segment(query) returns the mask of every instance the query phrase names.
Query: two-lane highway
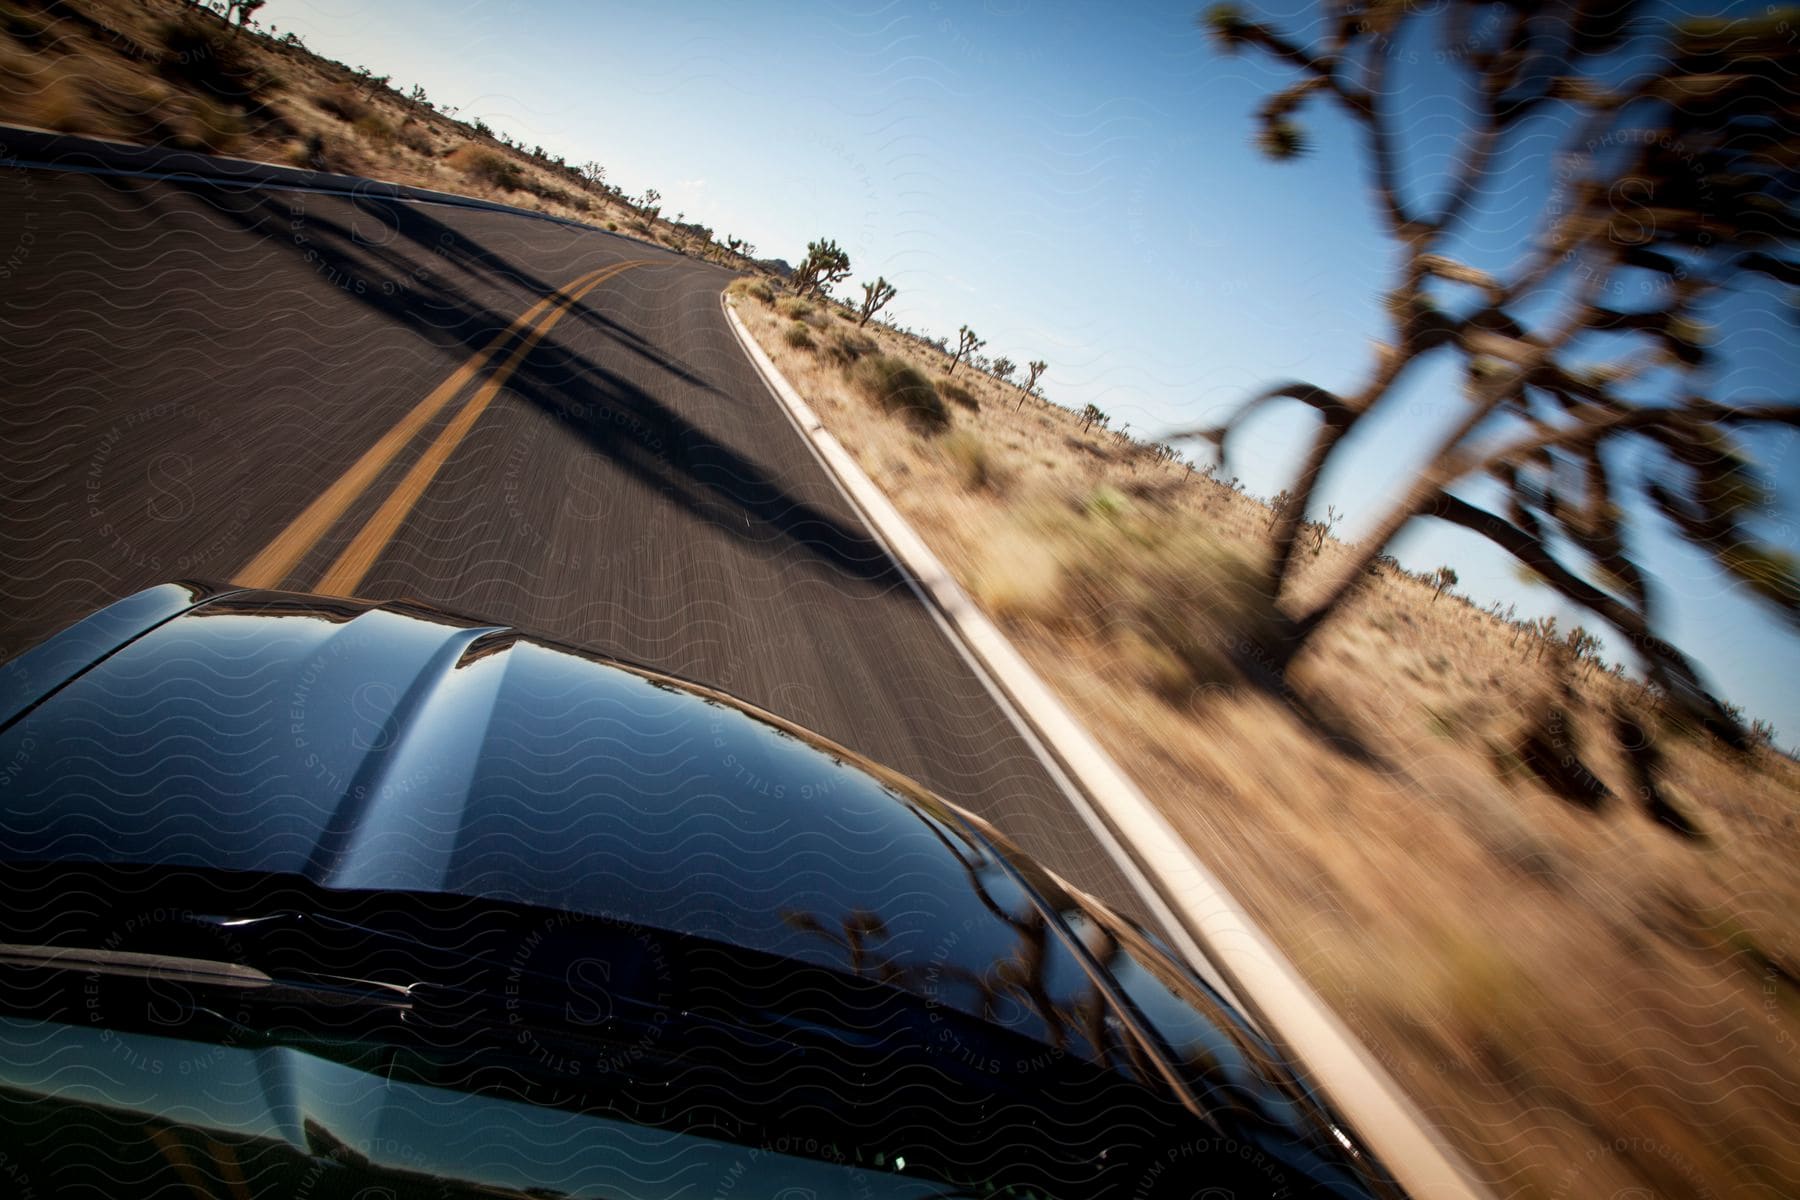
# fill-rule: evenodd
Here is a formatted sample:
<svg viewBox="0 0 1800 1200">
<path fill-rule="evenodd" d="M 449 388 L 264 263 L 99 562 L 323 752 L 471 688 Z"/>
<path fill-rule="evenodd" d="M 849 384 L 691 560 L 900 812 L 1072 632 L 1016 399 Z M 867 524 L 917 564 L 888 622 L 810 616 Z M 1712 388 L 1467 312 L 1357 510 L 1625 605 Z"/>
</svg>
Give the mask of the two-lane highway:
<svg viewBox="0 0 1800 1200">
<path fill-rule="evenodd" d="M 789 424 L 733 336 L 717 301 L 729 273 L 608 233 L 505 213 L 383 199 L 39 169 L 0 169 L 0 660 L 114 598 L 171 578 L 198 578 L 381 598 L 411 597 L 544 633 L 725 688 L 892 766 L 999 824 L 1056 871 L 1130 913 L 1144 910 L 1088 828 Z"/>
</svg>

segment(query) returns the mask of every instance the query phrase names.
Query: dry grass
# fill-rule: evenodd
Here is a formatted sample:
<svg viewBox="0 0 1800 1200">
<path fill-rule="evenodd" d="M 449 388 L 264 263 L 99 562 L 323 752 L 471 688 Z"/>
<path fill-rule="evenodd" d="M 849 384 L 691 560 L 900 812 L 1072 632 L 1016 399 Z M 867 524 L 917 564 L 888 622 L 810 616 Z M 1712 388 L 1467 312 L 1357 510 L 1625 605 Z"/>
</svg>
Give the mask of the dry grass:
<svg viewBox="0 0 1800 1200">
<path fill-rule="evenodd" d="M 979 435 L 966 429 L 956 429 L 940 440 L 939 449 L 965 488 L 973 490 L 985 489 L 1000 490 L 1003 485 L 1003 470 Z"/>
<path fill-rule="evenodd" d="M 963 384 L 946 378 L 939 378 L 935 384 L 941 398 L 971 411 L 977 411 L 980 406 L 979 400 L 971 389 Z"/>
<path fill-rule="evenodd" d="M 101 70 L 85 70 L 64 55 L 29 51 L 0 39 L 0 93 L 11 119 L 60 131 L 105 136 L 122 136 L 139 142 L 228 154 L 241 147 L 247 126 L 242 115 L 203 91 L 185 91 L 128 64 L 108 64 Z"/>
<path fill-rule="evenodd" d="M 735 261 L 723 249 L 675 236 L 667 220 L 650 221 L 614 195 L 587 191 L 569 172 L 474 132 L 470 127 L 357 76 L 348 67 L 249 32 L 236 34 L 221 20 L 179 0 L 62 0 L 34 8 L 0 3 L 0 119 L 70 132 L 368 175 L 415 186 L 487 197 L 561 217 L 588 220 L 614 231 L 626 226 L 650 241 L 724 261 Z"/>
<path fill-rule="evenodd" d="M 817 321 L 819 316 L 818 312 L 814 305 L 806 300 L 795 297 L 784 297 L 776 303 L 776 308 L 782 315 L 797 321 Z"/>
<path fill-rule="evenodd" d="M 850 368 L 849 377 L 854 388 L 866 399 L 882 411 L 902 418 L 916 431 L 931 433 L 940 432 L 949 425 L 949 413 L 929 377 L 905 359 L 897 356 L 876 354 L 859 360 Z"/>
<path fill-rule="evenodd" d="M 462 172 L 471 179 L 505 192 L 519 189 L 523 185 L 524 173 L 519 165 L 493 149 L 472 144 L 464 144 L 449 155 L 446 161 L 448 165 Z"/>
<path fill-rule="evenodd" d="M 323 90 L 312 101 L 321 110 L 347 123 L 353 124 L 373 113 L 371 106 L 358 90 L 346 84 L 337 84 Z"/>
<path fill-rule="evenodd" d="M 1655 1196 L 1800 1195 L 1800 989 L 1800 765 L 1766 749 L 1747 759 L 1704 737 L 1651 721 L 1679 801 L 1708 835 L 1701 846 L 1674 837 L 1631 802 L 1631 777 L 1605 720 L 1616 709 L 1643 712 L 1637 685 L 1539 653 L 1504 623 L 1403 573 L 1384 570 L 1296 666 L 1291 697 L 1246 685 L 1235 662 L 1260 613 L 1250 573 L 1267 536 L 1268 507 L 1204 477 L 1167 464 L 1061 410 L 978 373 L 957 373 L 979 406 L 950 405 L 947 434 L 930 438 L 867 403 L 840 362 L 783 347 L 774 311 L 740 301 L 738 313 L 803 396 L 1031 661 L 1500 1195 L 1574 1200 L 1646 1189 Z M 1557 742 L 1614 794 L 1594 813 L 1567 802 L 1519 762 L 1519 738 L 1551 706 L 1566 714 Z M 948 358 L 886 328 L 869 329 L 880 350 L 941 381 Z M 1346 562 L 1349 548 L 1329 539 L 1300 584 L 1315 587 Z"/>
<path fill-rule="evenodd" d="M 776 303 L 776 292 L 767 280 L 746 276 L 733 281 L 728 290 L 734 295 L 747 297 L 767 306 Z"/>
</svg>

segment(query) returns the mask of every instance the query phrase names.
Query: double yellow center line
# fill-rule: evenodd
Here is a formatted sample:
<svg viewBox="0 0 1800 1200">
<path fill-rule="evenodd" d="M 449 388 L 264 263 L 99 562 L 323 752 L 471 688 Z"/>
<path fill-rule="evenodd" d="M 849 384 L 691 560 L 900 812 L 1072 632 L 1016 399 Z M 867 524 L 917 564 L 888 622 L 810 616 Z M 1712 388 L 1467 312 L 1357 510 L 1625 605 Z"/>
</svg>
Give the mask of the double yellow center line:
<svg viewBox="0 0 1800 1200">
<path fill-rule="evenodd" d="M 449 422 L 328 569 L 314 590 L 331 595 L 352 595 L 415 506 L 427 486 L 529 352 L 587 294 L 602 283 L 652 260 L 632 260 L 586 273 L 536 303 L 456 369 L 388 431 L 235 575 L 235 582 L 250 588 L 279 588 L 292 571 L 427 424 L 484 371 L 509 341 L 519 338 L 513 350 Z"/>
</svg>

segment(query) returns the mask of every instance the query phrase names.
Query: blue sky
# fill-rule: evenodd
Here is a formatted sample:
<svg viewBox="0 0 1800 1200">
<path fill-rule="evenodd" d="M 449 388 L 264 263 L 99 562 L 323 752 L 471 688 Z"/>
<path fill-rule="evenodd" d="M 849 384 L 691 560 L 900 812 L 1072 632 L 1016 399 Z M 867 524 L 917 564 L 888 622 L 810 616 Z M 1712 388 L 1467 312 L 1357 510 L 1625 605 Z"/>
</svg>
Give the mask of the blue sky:
<svg viewBox="0 0 1800 1200">
<path fill-rule="evenodd" d="M 834 236 L 851 255 L 857 280 L 882 274 L 899 285 L 894 320 L 942 335 L 967 322 L 988 339 L 987 354 L 1047 359 L 1046 392 L 1064 405 L 1096 404 L 1137 433 L 1208 423 L 1261 384 L 1288 377 L 1349 389 L 1369 367 L 1369 341 L 1385 329 L 1376 296 L 1388 285 L 1392 250 L 1376 226 L 1357 144 L 1342 122 L 1315 108 L 1315 150 L 1297 163 L 1272 164 L 1251 146 L 1256 104 L 1291 77 L 1255 56 L 1221 57 L 1193 25 L 1197 5 L 908 0 L 772 5 L 697 2 L 642 5 L 506 0 L 274 0 L 261 18 L 337 59 L 425 87 L 434 101 L 575 161 L 598 158 L 627 192 L 658 188 L 666 211 L 751 240 L 760 254 L 797 260 L 811 238 Z M 1642 555 L 1660 582 L 1670 629 L 1727 697 L 1775 723 L 1785 745 L 1800 735 L 1800 641 L 1673 539 L 1657 535 Z M 1355 537 L 1435 430 L 1454 417 L 1460 390 L 1446 359 L 1414 375 L 1389 418 L 1358 436 L 1354 457 L 1326 479 L 1323 498 L 1348 514 L 1344 532 Z M 1751 397 L 1788 387 L 1800 362 L 1792 320 L 1768 295 L 1735 299 L 1714 395 Z M 1396 548 L 1409 566 L 1455 565 L 1466 593 L 1579 622 L 1582 612 L 1518 581 L 1507 558 L 1460 530 L 1417 524 Z M 1418 182 L 1453 151 L 1460 126 L 1447 74 L 1399 45 L 1393 69 L 1408 86 L 1402 115 Z M 1231 470 L 1262 496 L 1283 486 L 1303 415 L 1282 409 L 1234 443 Z M 1521 185 L 1481 213 L 1474 252 L 1504 255 L 1532 233 L 1532 191 Z M 1758 446 L 1770 475 L 1792 481 L 1799 447 L 1791 437 Z M 1782 545 L 1800 550 L 1800 512 L 1788 509 L 1775 530 Z"/>
</svg>

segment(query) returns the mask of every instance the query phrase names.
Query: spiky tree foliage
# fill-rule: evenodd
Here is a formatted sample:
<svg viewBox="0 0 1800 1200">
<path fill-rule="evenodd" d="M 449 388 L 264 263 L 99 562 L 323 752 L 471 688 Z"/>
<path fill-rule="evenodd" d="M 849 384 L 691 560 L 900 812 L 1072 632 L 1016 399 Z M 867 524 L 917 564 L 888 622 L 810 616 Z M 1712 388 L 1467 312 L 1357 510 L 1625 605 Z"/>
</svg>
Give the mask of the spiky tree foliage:
<svg viewBox="0 0 1800 1200">
<path fill-rule="evenodd" d="M 995 378 L 1008 382 L 1018 366 L 1007 357 L 998 357 L 990 364 L 989 371 Z"/>
<path fill-rule="evenodd" d="M 265 6 L 267 0 L 226 0 L 226 16 L 228 22 L 235 19 L 236 24 L 233 33 L 233 37 L 253 20 L 255 13 Z"/>
<path fill-rule="evenodd" d="M 1047 370 L 1047 363 L 1041 360 L 1032 360 L 1027 367 L 1027 378 L 1021 387 L 1015 409 L 1021 408 L 1025 397 L 1034 393 L 1036 382 Z"/>
<path fill-rule="evenodd" d="M 1599 638 L 1583 626 L 1578 625 L 1570 629 L 1565 639 L 1565 644 L 1577 664 L 1591 664 L 1597 661 L 1601 643 Z"/>
<path fill-rule="evenodd" d="M 1433 571 L 1429 579 L 1434 588 L 1433 603 L 1437 600 L 1446 589 L 1454 587 L 1459 581 L 1458 573 L 1452 568 L 1447 565 L 1441 565 Z"/>
<path fill-rule="evenodd" d="M 958 342 L 946 374 L 953 375 L 959 362 L 978 348 L 986 344 L 985 340 L 979 338 L 968 325 L 959 326 Z"/>
<path fill-rule="evenodd" d="M 873 316 L 897 295 L 897 288 L 880 276 L 874 281 L 861 284 L 865 296 L 858 309 L 858 328 L 865 327 Z"/>
<path fill-rule="evenodd" d="M 1458 417 L 1360 547 L 1362 559 L 1379 555 L 1408 522 L 1432 517 L 1480 534 L 1618 630 L 1678 707 L 1732 738 L 1738 726 L 1701 684 L 1689 658 L 1660 635 L 1652 585 L 1628 549 L 1660 518 L 1788 620 L 1800 623 L 1796 559 L 1766 541 L 1762 516 L 1770 490 L 1751 454 L 1760 430 L 1800 424 L 1800 404 L 1786 398 L 1714 392 L 1706 330 L 1714 302 L 1729 288 L 1800 284 L 1794 199 L 1800 180 L 1800 44 L 1785 13 L 1666 23 L 1636 0 L 1498 6 L 1463 0 L 1427 5 L 1386 2 L 1325 5 L 1315 44 L 1222 4 L 1201 18 L 1222 49 L 1259 51 L 1299 76 L 1260 109 L 1261 143 L 1277 159 L 1306 151 L 1300 120 L 1308 105 L 1336 105 L 1361 132 L 1380 218 L 1397 251 L 1397 272 L 1384 299 L 1390 325 L 1361 384 L 1343 395 L 1303 381 L 1283 381 L 1251 397 L 1218 426 L 1189 432 L 1220 444 L 1264 406 L 1283 400 L 1311 407 L 1319 421 L 1291 485 L 1299 502 L 1276 523 L 1266 579 L 1280 630 L 1267 654 L 1284 664 L 1367 577 L 1366 562 L 1354 562 L 1302 607 L 1288 610 L 1300 522 L 1318 481 L 1358 426 L 1388 408 L 1416 365 L 1436 355 L 1459 358 L 1463 380 Z M 1402 57 L 1392 50 L 1431 21 L 1444 49 L 1436 58 L 1464 74 L 1473 105 L 1457 156 L 1436 186 L 1404 187 Z M 1484 269 L 1457 258 L 1459 238 L 1481 197 L 1504 187 L 1512 197 L 1541 196 L 1536 233 L 1515 261 Z M 1561 143 L 1554 154 L 1541 149 L 1554 129 Z"/>
<path fill-rule="evenodd" d="M 847 278 L 850 273 L 850 258 L 833 240 L 822 239 L 809 243 L 806 255 L 795 269 L 791 280 L 796 296 L 804 297 L 810 294 L 822 294 L 831 287 Z"/>
</svg>

